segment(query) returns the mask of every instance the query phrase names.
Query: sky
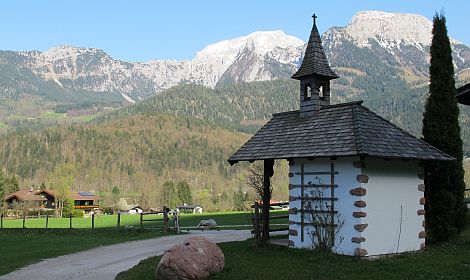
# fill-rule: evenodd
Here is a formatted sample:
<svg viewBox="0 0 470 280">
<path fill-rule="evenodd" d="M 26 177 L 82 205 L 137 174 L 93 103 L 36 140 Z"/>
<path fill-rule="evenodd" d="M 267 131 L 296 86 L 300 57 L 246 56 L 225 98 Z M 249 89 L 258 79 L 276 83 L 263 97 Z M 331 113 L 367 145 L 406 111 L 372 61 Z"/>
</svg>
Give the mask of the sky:
<svg viewBox="0 0 470 280">
<path fill-rule="evenodd" d="M 154 59 L 192 59 L 199 50 L 212 43 L 245 35 L 257 31 L 280 30 L 306 41 L 310 31 L 313 13 L 318 14 L 317 25 L 321 33 L 333 26 L 345 26 L 356 12 L 364 10 L 379 10 L 389 12 L 416 13 L 431 19 L 436 12 L 444 11 L 450 36 L 470 46 L 470 36 L 468 18 L 470 7 L 470 1 L 410 0 L 381 1 L 355 0 L 345 1 L 329 0 L 325 1 L 311 0 L 231 0 L 171 0 L 135 1 L 111 0 L 82 0 L 78 1 L 64 0 L 12 0 L 2 2 L 0 10 L 0 50 L 37 50 L 44 51 L 52 47 L 65 44 L 80 47 L 92 47 L 102 49 L 113 57 L 120 60 L 145 62 Z"/>
</svg>

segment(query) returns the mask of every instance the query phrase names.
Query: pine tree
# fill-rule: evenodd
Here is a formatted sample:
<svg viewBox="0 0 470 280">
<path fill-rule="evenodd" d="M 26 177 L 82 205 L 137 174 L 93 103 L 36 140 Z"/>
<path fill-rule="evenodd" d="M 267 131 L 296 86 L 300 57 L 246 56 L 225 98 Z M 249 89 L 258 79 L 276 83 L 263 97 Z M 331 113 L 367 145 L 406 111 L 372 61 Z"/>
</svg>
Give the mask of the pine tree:
<svg viewBox="0 0 470 280">
<path fill-rule="evenodd" d="M 446 241 L 457 236 L 464 227 L 466 211 L 463 201 L 465 186 L 463 175 L 462 161 L 463 157 L 459 123 L 458 122 L 459 111 L 455 95 L 455 85 L 453 64 L 449 39 L 447 33 L 446 20 L 443 14 L 436 14 L 433 19 L 432 44 L 430 50 L 431 59 L 430 68 L 430 94 L 427 101 L 423 121 L 423 136 L 425 141 L 455 158 L 457 160 L 444 162 L 424 162 L 425 179 L 426 217 L 427 242 L 437 243 Z"/>
</svg>

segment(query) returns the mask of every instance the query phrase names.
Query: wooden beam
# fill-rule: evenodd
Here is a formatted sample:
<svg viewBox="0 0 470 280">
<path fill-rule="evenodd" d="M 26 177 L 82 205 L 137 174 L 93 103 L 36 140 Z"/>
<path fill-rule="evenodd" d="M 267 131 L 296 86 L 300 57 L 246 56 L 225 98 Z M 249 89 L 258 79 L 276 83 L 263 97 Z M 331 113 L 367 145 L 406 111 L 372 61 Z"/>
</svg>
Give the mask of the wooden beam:
<svg viewBox="0 0 470 280">
<path fill-rule="evenodd" d="M 274 173 L 274 169 L 273 168 L 274 164 L 274 160 L 270 159 L 271 160 L 264 160 L 264 171 L 263 190 L 263 194 L 262 217 L 263 222 L 262 225 L 262 231 L 261 244 L 262 246 L 267 245 L 269 238 L 269 214 L 270 210 L 271 190 L 270 177 L 272 177 Z"/>
</svg>

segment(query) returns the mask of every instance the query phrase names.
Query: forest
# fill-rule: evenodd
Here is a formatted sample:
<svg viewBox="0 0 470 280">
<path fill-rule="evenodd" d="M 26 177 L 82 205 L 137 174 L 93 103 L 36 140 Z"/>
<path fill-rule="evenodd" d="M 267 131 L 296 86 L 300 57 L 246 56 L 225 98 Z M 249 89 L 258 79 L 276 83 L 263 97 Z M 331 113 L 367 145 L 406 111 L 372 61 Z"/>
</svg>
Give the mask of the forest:
<svg viewBox="0 0 470 280">
<path fill-rule="evenodd" d="M 200 204 L 209 210 L 225 210 L 240 209 L 240 197 L 252 200 L 253 192 L 245 185 L 244 178 L 249 164 L 240 164 L 230 167 L 226 159 L 249 138 L 248 134 L 230 131 L 202 120 L 158 114 L 148 115 L 134 114 L 98 124 L 79 124 L 50 128 L 37 133 L 24 131 L 7 135 L 0 140 L 0 161 L 5 172 L 17 176 L 23 189 L 32 186 L 37 187 L 44 181 L 47 187 L 53 189 L 61 185 L 61 178 L 71 177 L 71 189 L 96 192 L 104 198 L 104 205 L 110 206 L 120 198 L 124 198 L 128 204 L 137 204 L 145 208 L 158 207 L 164 204 L 175 207 L 177 203 L 192 202 Z M 279 199 L 287 197 L 287 172 L 279 172 L 275 183 L 280 187 L 275 196 Z M 189 186 L 190 191 L 183 196 L 180 185 Z M 286 163 L 279 163 L 278 168 L 286 169 Z M 119 189 L 119 198 L 114 194 L 113 189 Z"/>
<path fill-rule="evenodd" d="M 244 83 L 218 86 L 214 89 L 190 84 L 173 87 L 137 104 L 105 113 L 86 123 L 59 122 L 54 125 L 49 124 L 28 129 L 22 126 L 0 138 L 0 168 L 9 176 L 16 177 L 22 189 L 44 183 L 53 189 L 58 177 L 65 176 L 60 170 L 69 169 L 74 174 L 71 187 L 76 190 L 95 191 L 104 198 L 104 204 L 109 206 L 124 198 L 128 204 L 138 204 L 144 207 L 155 207 L 167 204 L 171 206 L 185 202 L 178 193 L 178 184 L 189 184 L 191 201 L 203 205 L 210 210 L 226 210 L 239 209 L 244 206 L 240 201 L 254 199 L 254 193 L 245 182 L 249 164 L 243 163 L 230 167 L 225 160 L 269 119 L 273 113 L 298 109 L 298 82 L 290 79 L 278 79 L 273 81 Z M 343 78 L 333 81 L 333 103 L 364 99 L 364 105 L 419 137 L 424 103 L 427 96 L 426 87 L 410 87 L 399 75 L 399 71 L 366 75 L 353 69 L 361 67 L 368 73 L 385 69 L 365 60 L 351 65 L 345 65 L 335 69 Z M 285 200 L 288 194 L 285 162 L 278 161 L 274 181 L 274 199 Z M 470 109 L 461 106 L 461 125 L 465 153 L 470 156 Z M 55 108 L 58 114 L 70 109 L 77 110 L 87 109 L 87 104 L 59 104 Z M 353 79 L 346 78 L 345 72 L 357 77 Z M 113 189 L 119 189 L 119 197 L 112 193 Z M 388 79 L 378 79 L 384 75 L 388 75 Z"/>
</svg>

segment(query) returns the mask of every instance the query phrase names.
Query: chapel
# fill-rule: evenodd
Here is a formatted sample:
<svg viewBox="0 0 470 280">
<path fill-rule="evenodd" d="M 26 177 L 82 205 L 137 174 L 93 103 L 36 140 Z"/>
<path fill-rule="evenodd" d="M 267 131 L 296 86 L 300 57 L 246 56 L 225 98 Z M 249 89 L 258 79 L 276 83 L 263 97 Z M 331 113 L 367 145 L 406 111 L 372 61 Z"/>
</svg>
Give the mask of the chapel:
<svg viewBox="0 0 470 280">
<path fill-rule="evenodd" d="M 455 159 L 419 139 L 363 106 L 361 101 L 336 104 L 330 104 L 330 83 L 339 76 L 331 68 L 324 51 L 314 17 L 313 25 L 301 65 L 292 78 L 299 81 L 299 110 L 273 114 L 272 118 L 250 139 L 228 159 L 229 163 L 264 161 L 265 177 L 272 177 L 272 166 L 275 160 L 287 160 L 289 164 L 289 207 L 289 246 L 295 248 L 313 248 L 325 243 L 337 254 L 366 257 L 420 250 L 425 246 L 425 225 L 423 168 L 419 165 L 421 160 L 448 161 Z"/>
</svg>

